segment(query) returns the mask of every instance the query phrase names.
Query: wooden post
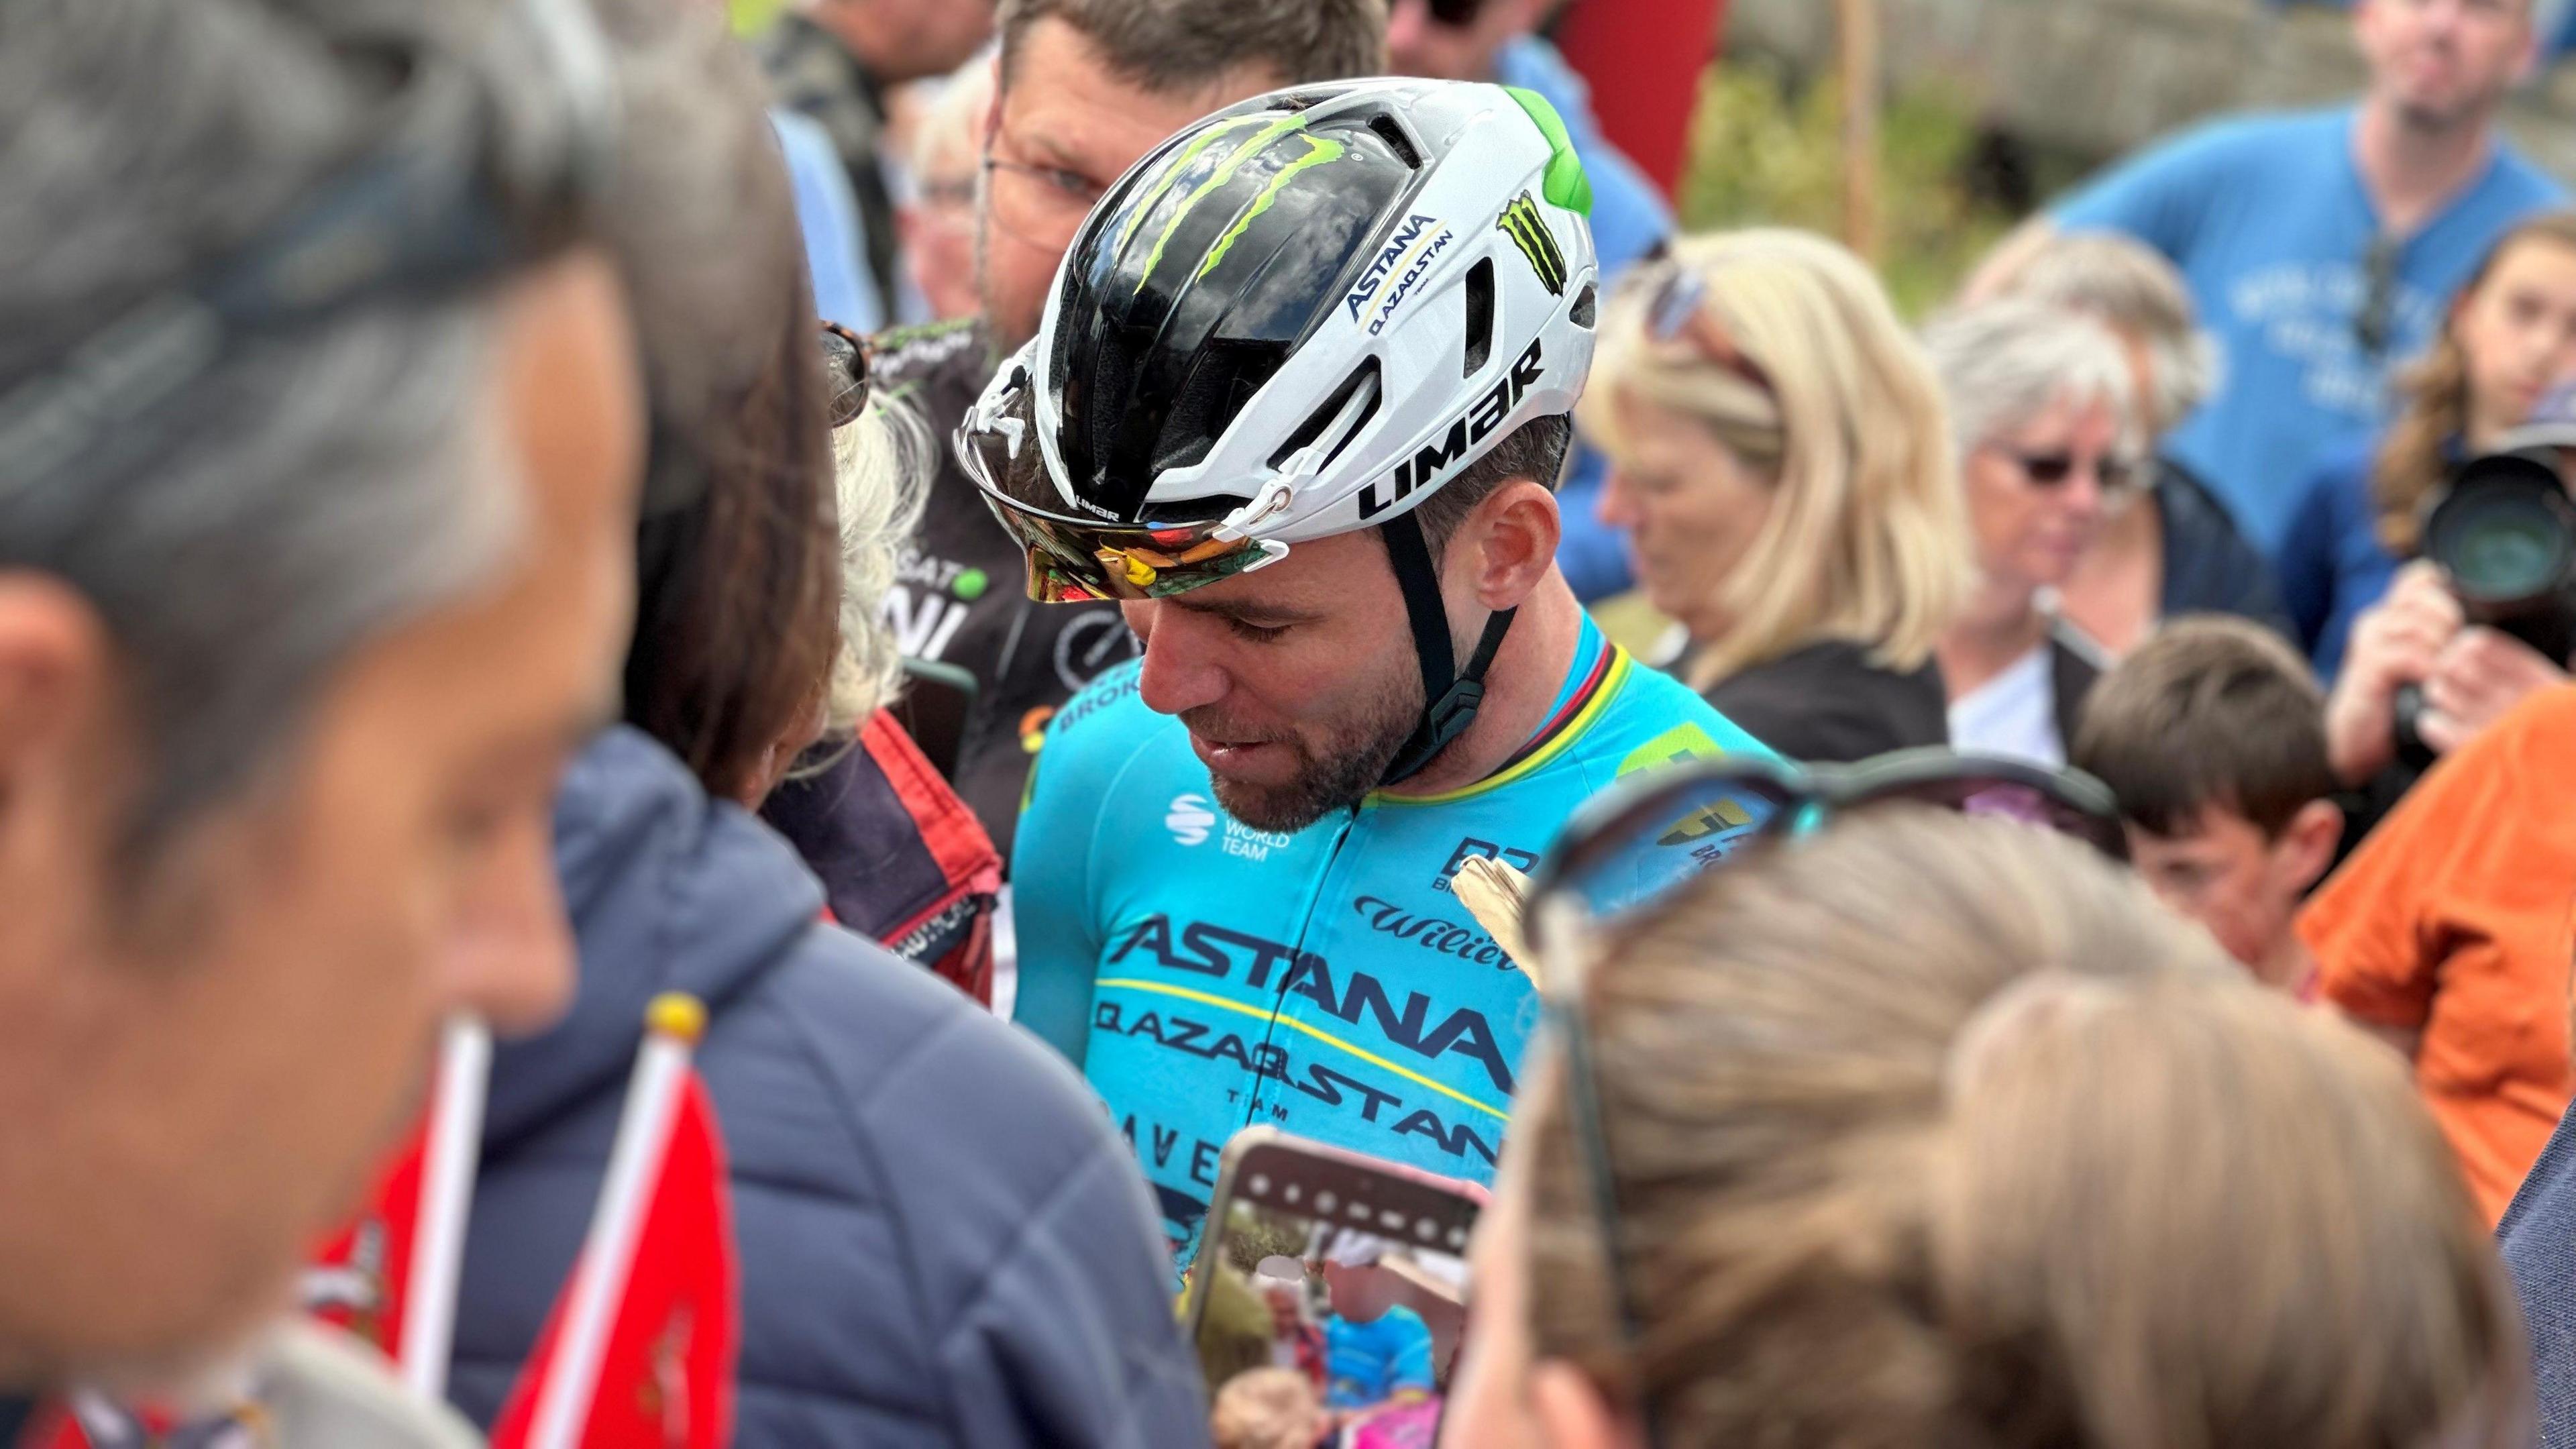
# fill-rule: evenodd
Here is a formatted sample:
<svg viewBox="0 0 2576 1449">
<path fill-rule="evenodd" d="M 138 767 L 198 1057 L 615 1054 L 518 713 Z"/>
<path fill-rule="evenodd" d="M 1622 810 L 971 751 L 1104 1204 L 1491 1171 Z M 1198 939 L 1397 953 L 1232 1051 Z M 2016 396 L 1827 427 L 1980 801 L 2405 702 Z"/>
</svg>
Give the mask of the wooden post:
<svg viewBox="0 0 2576 1449">
<path fill-rule="evenodd" d="M 1838 66 L 1842 105 L 1843 229 L 1845 242 L 1866 261 L 1877 263 L 1881 248 L 1879 117 L 1880 113 L 1878 0 L 1836 0 Z"/>
</svg>

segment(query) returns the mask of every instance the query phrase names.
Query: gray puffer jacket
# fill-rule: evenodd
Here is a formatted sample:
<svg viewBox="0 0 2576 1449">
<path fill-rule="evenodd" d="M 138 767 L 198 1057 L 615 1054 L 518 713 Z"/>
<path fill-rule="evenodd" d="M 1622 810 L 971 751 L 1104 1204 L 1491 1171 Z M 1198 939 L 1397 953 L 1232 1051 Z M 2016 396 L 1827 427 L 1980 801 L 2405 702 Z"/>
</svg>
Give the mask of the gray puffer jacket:
<svg viewBox="0 0 2576 1449">
<path fill-rule="evenodd" d="M 743 1324 L 736 1443 L 742 1449 L 879 1446 L 1192 1445 L 1207 1442 L 1202 1388 L 1172 1321 L 1169 1265 L 1139 1171 L 1096 1099 L 1055 1055 L 926 972 L 820 920 L 823 892 L 789 847 L 745 812 L 710 802 L 681 764 L 643 735 L 621 728 L 601 737 L 572 771 L 556 815 L 556 850 L 579 940 L 583 979 L 571 1016 L 548 1035 L 497 1051 L 460 1308 L 451 1397 L 488 1426 L 569 1271 L 602 1177 L 646 1002 L 664 989 L 695 993 L 711 1012 L 698 1060 L 726 1139 L 742 1268 Z"/>
</svg>

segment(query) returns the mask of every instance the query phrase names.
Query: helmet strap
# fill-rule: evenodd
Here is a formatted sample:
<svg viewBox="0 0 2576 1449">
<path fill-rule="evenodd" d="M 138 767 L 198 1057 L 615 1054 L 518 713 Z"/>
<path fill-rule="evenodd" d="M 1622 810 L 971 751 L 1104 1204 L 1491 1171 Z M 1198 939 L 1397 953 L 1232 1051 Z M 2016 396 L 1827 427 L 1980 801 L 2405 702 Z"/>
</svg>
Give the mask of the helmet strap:
<svg viewBox="0 0 2576 1449">
<path fill-rule="evenodd" d="M 1403 597 L 1422 675 L 1426 712 L 1381 779 L 1381 786 L 1397 783 L 1420 771 L 1472 724 L 1484 696 L 1483 678 L 1505 636 L 1517 610 L 1507 609 L 1492 613 L 1464 672 L 1453 674 L 1454 656 L 1438 572 L 1414 513 L 1409 511 L 1380 526 Z"/>
</svg>

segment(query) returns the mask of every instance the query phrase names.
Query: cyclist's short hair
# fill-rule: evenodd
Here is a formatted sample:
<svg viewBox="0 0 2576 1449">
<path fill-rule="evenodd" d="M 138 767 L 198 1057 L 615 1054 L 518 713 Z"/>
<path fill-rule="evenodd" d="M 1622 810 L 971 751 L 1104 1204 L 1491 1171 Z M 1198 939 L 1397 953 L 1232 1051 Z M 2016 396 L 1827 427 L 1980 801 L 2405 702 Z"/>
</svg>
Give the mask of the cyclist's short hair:
<svg viewBox="0 0 2576 1449">
<path fill-rule="evenodd" d="M 1027 30 L 1041 19 L 1060 19 L 1097 48 L 1114 73 L 1159 95 L 1199 92 L 1247 64 L 1271 70 L 1281 86 L 1382 74 L 1387 68 L 1386 35 L 1388 16 L 1387 0 L 1004 0 L 999 13 L 1001 84 L 1007 90 Z"/>
<path fill-rule="evenodd" d="M 1415 516 L 1435 559 L 1475 508 L 1509 482 L 1527 478 L 1553 490 L 1559 481 L 1573 437 L 1571 416 L 1560 414 L 1534 418 L 1522 425 L 1416 507 Z"/>
</svg>

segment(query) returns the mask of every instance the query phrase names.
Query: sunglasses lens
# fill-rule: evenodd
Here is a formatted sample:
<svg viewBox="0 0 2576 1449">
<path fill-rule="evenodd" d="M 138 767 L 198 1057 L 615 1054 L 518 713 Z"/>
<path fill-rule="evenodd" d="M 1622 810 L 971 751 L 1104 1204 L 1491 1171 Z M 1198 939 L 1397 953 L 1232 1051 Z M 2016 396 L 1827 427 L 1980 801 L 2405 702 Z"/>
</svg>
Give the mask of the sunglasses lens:
<svg viewBox="0 0 2576 1449">
<path fill-rule="evenodd" d="M 1706 284 L 1700 274 L 1686 267 L 1674 266 L 1665 280 L 1657 288 L 1650 302 L 1648 322 L 1651 334 L 1658 342 L 1671 342 L 1681 337 L 1704 300 Z"/>
<path fill-rule="evenodd" d="M 2073 460 L 2065 455 L 2025 456 L 2019 460 L 2027 477 L 2034 483 L 2051 487 L 2067 482 L 2074 470 Z"/>
<path fill-rule="evenodd" d="M 1767 776 L 1712 776 L 1693 770 L 1686 777 L 1657 789 L 1651 776 L 1606 804 L 1602 815 L 1577 821 L 1562 844 L 1555 889 L 1569 894 L 1584 913 L 1596 921 L 1615 917 L 1650 901 L 1729 857 L 1783 810 L 1795 810 L 1798 804 L 1783 785 Z"/>
<path fill-rule="evenodd" d="M 1483 0 L 1428 0 L 1428 8 L 1433 19 L 1446 26 L 1463 27 L 1470 25 L 1475 21 L 1482 8 Z"/>
</svg>

